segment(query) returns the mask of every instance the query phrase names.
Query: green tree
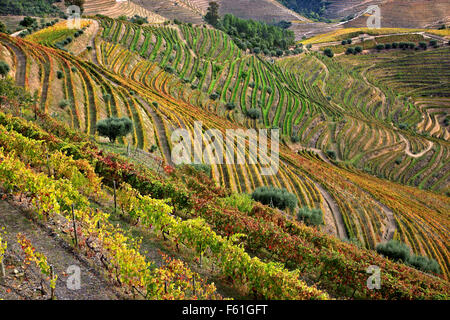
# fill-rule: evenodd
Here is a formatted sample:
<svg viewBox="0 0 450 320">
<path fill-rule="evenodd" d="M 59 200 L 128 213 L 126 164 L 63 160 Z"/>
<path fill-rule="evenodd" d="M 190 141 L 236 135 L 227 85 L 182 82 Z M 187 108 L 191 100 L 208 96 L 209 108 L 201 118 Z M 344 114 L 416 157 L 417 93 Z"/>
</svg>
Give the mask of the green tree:
<svg viewBox="0 0 450 320">
<path fill-rule="evenodd" d="M 23 20 L 19 23 L 20 25 L 27 28 L 27 27 L 31 27 L 36 21 L 37 20 L 28 16 L 25 16 Z"/>
<path fill-rule="evenodd" d="M 284 210 L 287 208 L 294 210 L 297 205 L 297 199 L 295 195 L 289 192 L 285 189 L 279 189 L 272 186 L 264 186 L 258 188 L 253 192 L 251 196 L 253 200 L 260 202 L 263 204 L 275 207 Z"/>
<path fill-rule="evenodd" d="M 4 61 L 0 61 L 0 76 L 1 74 L 2 78 L 5 78 L 8 74 L 10 70 L 10 66 Z"/>
<path fill-rule="evenodd" d="M 0 33 L 7 33 L 7 28 L 5 24 L 1 21 L 0 22 Z"/>
<path fill-rule="evenodd" d="M 332 58 L 334 55 L 333 51 L 331 50 L 333 49 L 327 48 L 324 50 L 324 54 L 329 57 Z"/>
<path fill-rule="evenodd" d="M 96 128 L 99 135 L 105 137 L 109 138 L 111 142 L 115 142 L 117 138 L 125 136 L 131 132 L 133 127 L 132 121 L 128 118 L 120 118 L 113 117 L 104 119 L 97 122 Z"/>
<path fill-rule="evenodd" d="M 313 226 L 318 226 L 322 224 L 323 224 L 323 214 L 321 210 L 313 208 L 313 209 L 307 207 L 303 207 L 298 211 L 297 216 L 298 221 L 302 221 L 308 225 Z"/>
<path fill-rule="evenodd" d="M 209 24 L 213 26 L 217 26 L 220 20 L 219 11 L 219 6 L 217 2 L 212 1 L 212 2 L 209 3 L 209 6 L 207 10 L 207 14 L 204 17 L 205 21 L 209 23 Z"/>
<path fill-rule="evenodd" d="M 410 253 L 411 249 L 404 243 L 400 242 L 396 240 L 391 240 L 385 243 L 381 243 L 376 246 L 376 251 L 381 254 L 396 261 L 401 261 L 406 262 L 408 261 L 410 257 Z"/>
</svg>

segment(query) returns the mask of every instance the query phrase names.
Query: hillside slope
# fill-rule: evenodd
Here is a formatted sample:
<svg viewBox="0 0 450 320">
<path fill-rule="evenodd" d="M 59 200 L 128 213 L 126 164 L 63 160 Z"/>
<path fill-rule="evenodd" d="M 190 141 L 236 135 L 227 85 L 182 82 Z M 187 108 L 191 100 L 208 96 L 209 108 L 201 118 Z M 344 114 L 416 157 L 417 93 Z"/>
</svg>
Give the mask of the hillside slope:
<svg viewBox="0 0 450 320">
<path fill-rule="evenodd" d="M 371 5 L 378 5 L 381 10 L 381 25 L 385 28 L 392 27 L 409 28 L 435 27 L 450 22 L 450 3 L 445 0 L 376 0 L 362 1 L 346 0 L 342 1 L 330 0 L 328 4 L 325 16 L 332 18 L 344 18 L 350 16 L 355 16 L 359 13 L 364 11 Z M 362 16 L 350 22 L 345 26 L 352 27 L 366 27 L 367 17 Z"/>
</svg>

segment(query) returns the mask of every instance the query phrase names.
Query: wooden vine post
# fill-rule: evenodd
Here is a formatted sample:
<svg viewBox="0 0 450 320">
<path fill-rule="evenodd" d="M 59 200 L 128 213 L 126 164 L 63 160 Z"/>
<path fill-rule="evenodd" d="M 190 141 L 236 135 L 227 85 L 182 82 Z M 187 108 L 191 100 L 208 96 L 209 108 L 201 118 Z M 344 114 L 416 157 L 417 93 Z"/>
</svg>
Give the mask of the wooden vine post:
<svg viewBox="0 0 450 320">
<path fill-rule="evenodd" d="M 116 213 L 117 207 L 116 189 L 116 182 L 114 179 L 113 183 L 114 189 L 114 213 Z"/>
<path fill-rule="evenodd" d="M 53 285 L 52 284 L 53 280 L 54 282 L 55 273 L 54 275 L 54 270 L 53 266 L 50 266 L 50 277 L 51 285 L 50 283 L 51 293 L 51 300 L 55 300 L 55 289 Z"/>
<path fill-rule="evenodd" d="M 74 204 L 72 204 L 72 211 L 73 225 L 74 233 L 75 247 L 78 247 L 78 241 L 77 237 L 76 222 L 74 208 Z"/>
</svg>

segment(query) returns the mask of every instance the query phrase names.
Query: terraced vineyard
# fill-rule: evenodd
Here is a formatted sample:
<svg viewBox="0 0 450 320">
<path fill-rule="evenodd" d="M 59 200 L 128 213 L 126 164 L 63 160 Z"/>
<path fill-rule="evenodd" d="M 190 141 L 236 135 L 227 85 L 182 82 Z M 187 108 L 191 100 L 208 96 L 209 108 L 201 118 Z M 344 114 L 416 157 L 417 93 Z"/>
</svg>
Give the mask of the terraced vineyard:
<svg viewBox="0 0 450 320">
<path fill-rule="evenodd" d="M 83 14 L 88 15 L 93 15 L 100 14 L 115 18 L 122 16 L 132 17 L 136 15 L 147 18 L 149 23 L 162 23 L 167 19 L 160 15 L 159 15 L 152 11 L 145 8 L 137 3 L 131 1 L 101 0 L 86 0 L 83 6 L 84 10 Z"/>
<path fill-rule="evenodd" d="M 300 205 L 324 211 L 327 231 L 345 240 L 356 240 L 365 248 L 374 249 L 376 244 L 394 238 L 406 243 L 417 253 L 436 259 L 442 270 L 442 278 L 448 279 L 450 266 L 448 244 L 450 203 L 446 194 L 449 190 L 449 158 L 448 131 L 444 124 L 448 97 L 446 90 L 440 90 L 437 98 L 435 87 L 448 82 L 448 48 L 379 59 L 375 56 L 330 58 L 317 53 L 308 52 L 275 60 L 241 51 L 225 33 L 208 27 L 193 27 L 188 25 L 142 26 L 109 18 L 97 18 L 88 22 L 99 26 L 90 43 L 92 48 L 76 56 L 56 48 L 54 40 L 43 43 L 38 38 L 21 39 L 0 34 L 2 58 L 11 65 L 16 83 L 35 93 L 40 110 L 102 141 L 95 133 L 96 121 L 111 116 L 126 116 L 133 120 L 134 126 L 131 136 L 119 140 L 117 144 L 129 144 L 146 151 L 154 144 L 158 147 L 155 156 L 165 159 L 167 164 L 173 164 L 171 155 L 175 142 L 170 136 L 175 129 L 182 128 L 201 135 L 205 144 L 208 138 L 204 132 L 209 129 L 240 129 L 279 128 L 281 137 L 279 170 L 274 175 L 262 175 L 263 163 L 270 163 L 270 155 L 265 154 L 251 163 L 232 165 L 211 165 L 212 177 L 216 184 L 239 193 L 249 193 L 260 186 L 269 185 L 284 188 L 296 195 Z M 250 145 L 243 140 L 233 143 L 235 153 L 244 158 L 255 156 Z M 412 61 L 417 62 L 423 75 L 439 68 L 434 78 L 422 79 L 407 71 Z M 205 213 L 204 218 L 220 233 L 227 233 L 224 227 Z M 260 119 L 250 119 L 246 112 L 255 108 L 261 111 Z M 320 278 L 323 273 L 314 271 L 304 277 Z M 331 151 L 337 156 L 336 161 L 330 161 L 325 154 Z M 202 121 L 203 131 L 196 130 L 195 121 Z M 216 156 L 209 150 L 204 159 L 211 159 Z M 290 262 L 280 254 L 275 259 L 284 262 Z M 321 292 L 305 290 L 321 298 Z M 173 230 L 180 230 L 177 223 L 173 222 Z M 70 101 L 65 109 L 60 101 Z M 415 87 L 414 79 L 422 85 Z"/>
</svg>

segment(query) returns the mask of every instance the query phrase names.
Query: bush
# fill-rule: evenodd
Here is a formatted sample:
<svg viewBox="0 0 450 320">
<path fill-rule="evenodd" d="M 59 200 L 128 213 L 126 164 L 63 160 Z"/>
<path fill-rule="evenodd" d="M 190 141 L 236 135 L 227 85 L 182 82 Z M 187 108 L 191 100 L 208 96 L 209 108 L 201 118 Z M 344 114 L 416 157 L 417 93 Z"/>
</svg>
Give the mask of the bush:
<svg viewBox="0 0 450 320">
<path fill-rule="evenodd" d="M 336 152 L 332 150 L 327 150 L 327 152 L 326 153 L 329 158 L 333 160 L 336 160 Z"/>
<path fill-rule="evenodd" d="M 354 52 L 354 48 L 349 47 L 348 49 L 347 47 L 346 53 L 347 55 L 352 54 L 354 54 L 355 50 Z"/>
<path fill-rule="evenodd" d="M 425 50 L 427 49 L 427 43 L 425 42 L 419 42 L 419 47 Z"/>
<path fill-rule="evenodd" d="M 438 43 L 437 40 L 433 40 L 435 39 L 431 40 L 430 39 L 429 44 L 431 46 L 436 47 Z"/>
<path fill-rule="evenodd" d="M 292 135 L 291 137 L 291 141 L 294 143 L 296 143 L 300 142 L 300 137 L 297 135 Z"/>
<path fill-rule="evenodd" d="M 57 71 L 57 77 L 58 79 L 62 79 L 63 77 L 63 72 L 61 71 Z"/>
<path fill-rule="evenodd" d="M 69 106 L 70 102 L 67 100 L 61 100 L 58 105 L 61 109 L 64 109 Z"/>
<path fill-rule="evenodd" d="M 385 44 L 385 49 L 391 49 L 392 47 L 392 45 L 388 43 L 389 44 Z"/>
<path fill-rule="evenodd" d="M 190 164 L 189 166 L 193 168 L 196 171 L 205 173 L 208 177 L 211 177 L 211 166 L 207 164 Z"/>
<path fill-rule="evenodd" d="M 334 55 L 333 51 L 329 48 L 328 48 L 324 50 L 324 54 L 329 57 L 332 58 Z"/>
<path fill-rule="evenodd" d="M 404 130 L 408 129 L 408 124 L 402 123 L 401 123 L 398 125 L 399 129 Z"/>
<path fill-rule="evenodd" d="M 307 207 L 303 207 L 298 211 L 297 215 L 297 219 L 298 221 L 302 221 L 306 224 L 310 226 L 318 226 L 322 224 L 323 224 L 323 214 L 321 210 L 319 209 L 314 209 L 316 208 L 311 209 Z"/>
<path fill-rule="evenodd" d="M 383 44 L 380 44 L 376 45 L 376 47 L 377 50 L 381 50 L 385 49 L 385 45 Z"/>
<path fill-rule="evenodd" d="M 439 274 L 441 273 L 441 270 L 439 265 L 437 261 L 423 256 L 417 255 L 412 255 L 408 261 L 408 265 L 409 264 L 415 268 L 424 272 Z"/>
<path fill-rule="evenodd" d="M 393 42 L 395 43 L 392 43 L 392 48 L 395 49 L 399 47 L 399 44 L 397 42 Z"/>
<path fill-rule="evenodd" d="M 400 242 L 396 240 L 389 240 L 391 241 L 385 243 L 381 243 L 376 246 L 376 251 L 380 254 L 384 255 L 384 256 L 396 261 L 400 261 L 407 262 L 410 257 L 410 248 L 404 243 Z"/>
<path fill-rule="evenodd" d="M 225 105 L 225 106 L 228 110 L 232 110 L 236 108 L 234 107 L 236 107 L 234 103 L 230 102 Z"/>
<path fill-rule="evenodd" d="M 355 50 L 355 55 L 357 53 L 361 53 L 363 50 L 361 46 L 357 46 L 353 49 Z"/>
<path fill-rule="evenodd" d="M 152 105 L 157 108 L 159 107 L 159 106 L 158 102 L 154 101 L 153 103 L 152 101 Z"/>
<path fill-rule="evenodd" d="M 2 78 L 5 78 L 7 76 L 10 71 L 10 66 L 4 61 L 0 61 L 0 76 L 1 74 Z"/>
<path fill-rule="evenodd" d="M 158 148 L 158 146 L 154 144 L 150 147 L 149 151 L 150 153 L 154 153 Z"/>
<path fill-rule="evenodd" d="M 113 117 L 111 118 L 104 119 L 97 122 L 96 129 L 100 136 L 106 137 L 110 139 L 110 142 L 115 142 L 118 137 L 126 136 L 127 134 L 131 132 L 133 127 L 132 122 L 129 118 L 119 118 Z"/>
<path fill-rule="evenodd" d="M 248 194 L 240 194 L 234 193 L 227 197 L 220 200 L 224 208 L 225 207 L 232 207 L 236 208 L 240 211 L 246 213 L 250 213 L 254 205 L 254 201 L 253 200 Z"/>
<path fill-rule="evenodd" d="M 252 109 L 247 110 L 247 116 L 252 119 L 256 119 L 260 118 L 261 114 L 260 110 L 255 108 L 250 108 Z"/>
<path fill-rule="evenodd" d="M 213 93 L 210 95 L 210 99 L 213 100 L 217 100 L 219 98 L 219 94 L 215 93 Z"/>
<path fill-rule="evenodd" d="M 20 21 L 19 25 L 23 26 L 24 27 L 29 27 L 33 25 L 36 21 L 37 20 L 28 16 L 27 16 L 21 21 Z"/>
<path fill-rule="evenodd" d="M 264 186 L 258 188 L 253 192 L 251 196 L 253 200 L 261 202 L 263 204 L 272 206 L 281 209 L 279 210 L 284 210 L 288 208 L 292 210 L 297 206 L 297 199 L 295 195 L 289 192 L 285 189 L 278 189 L 272 186 Z"/>
</svg>

